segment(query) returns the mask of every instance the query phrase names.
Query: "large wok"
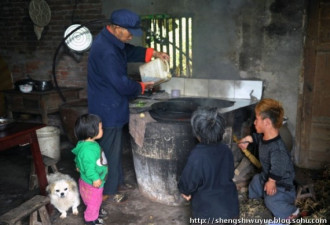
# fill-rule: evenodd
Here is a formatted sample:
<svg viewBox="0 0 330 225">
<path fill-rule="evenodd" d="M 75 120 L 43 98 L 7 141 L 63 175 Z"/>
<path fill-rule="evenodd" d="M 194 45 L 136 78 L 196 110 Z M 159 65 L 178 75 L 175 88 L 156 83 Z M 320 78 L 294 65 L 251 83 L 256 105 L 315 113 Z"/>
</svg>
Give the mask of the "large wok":
<svg viewBox="0 0 330 225">
<path fill-rule="evenodd" d="M 199 107 L 206 107 L 204 106 L 222 108 L 228 107 L 233 105 L 234 103 L 233 101 L 218 99 L 208 98 L 190 97 L 185 98 L 175 98 L 164 101 L 158 102 L 151 105 L 151 110 L 149 110 L 150 115 L 156 120 L 163 122 L 189 122 L 193 112 Z"/>
</svg>

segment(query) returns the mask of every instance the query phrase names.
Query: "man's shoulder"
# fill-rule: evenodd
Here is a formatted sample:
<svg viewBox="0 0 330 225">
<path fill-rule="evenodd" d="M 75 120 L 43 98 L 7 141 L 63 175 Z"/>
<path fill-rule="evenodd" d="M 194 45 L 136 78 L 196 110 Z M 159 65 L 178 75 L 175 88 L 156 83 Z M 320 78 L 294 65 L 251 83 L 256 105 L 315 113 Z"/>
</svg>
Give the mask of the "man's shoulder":
<svg viewBox="0 0 330 225">
<path fill-rule="evenodd" d="M 113 35 L 105 29 L 103 29 L 95 38 L 93 42 L 92 47 L 95 46 L 97 46 L 105 48 L 113 48 L 118 47 L 122 49 L 124 48 L 125 44 L 118 39 Z"/>
</svg>

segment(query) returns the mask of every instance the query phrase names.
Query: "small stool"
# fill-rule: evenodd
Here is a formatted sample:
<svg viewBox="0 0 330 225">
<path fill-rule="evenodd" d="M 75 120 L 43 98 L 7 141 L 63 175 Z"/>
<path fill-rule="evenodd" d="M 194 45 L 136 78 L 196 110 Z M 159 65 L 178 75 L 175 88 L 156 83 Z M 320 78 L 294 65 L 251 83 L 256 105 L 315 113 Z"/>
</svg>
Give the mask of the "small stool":
<svg viewBox="0 0 330 225">
<path fill-rule="evenodd" d="M 57 166 L 56 165 L 58 161 L 52 158 L 42 155 L 43 162 L 45 166 L 46 174 L 49 174 L 49 167 L 51 168 L 53 173 L 58 172 Z M 31 167 L 29 183 L 29 190 L 33 190 L 34 188 L 38 186 L 38 181 L 37 176 L 35 172 L 35 169 L 33 161 L 31 163 Z"/>
<path fill-rule="evenodd" d="M 43 155 L 42 157 L 44 165 L 45 165 L 46 169 L 46 173 L 47 175 L 49 171 L 49 167 L 51 168 L 53 173 L 58 172 L 57 166 L 56 165 L 58 161 L 59 160 L 56 160 L 54 159 Z"/>
<path fill-rule="evenodd" d="M 297 200 L 305 198 L 310 197 L 314 200 L 316 201 L 316 199 L 314 189 L 314 185 L 313 183 L 303 184 L 299 184 L 298 182 L 297 194 L 296 198 Z"/>
<path fill-rule="evenodd" d="M 294 181 L 296 185 L 297 191 L 296 197 L 296 201 L 302 199 L 309 197 L 310 197 L 314 200 L 316 200 L 314 189 L 314 185 L 310 175 L 309 174 L 305 169 L 297 167 L 295 167 L 295 177 Z"/>
<path fill-rule="evenodd" d="M 40 195 L 37 195 L 25 202 L 19 206 L 0 216 L 0 224 L 17 225 L 21 225 L 22 221 L 21 220 L 30 215 L 30 219 L 29 224 L 32 225 L 38 224 L 45 225 L 51 225 L 50 219 L 47 210 L 45 206 L 50 203 L 50 201 L 49 197 Z M 39 216 L 41 221 L 37 221 Z"/>
</svg>

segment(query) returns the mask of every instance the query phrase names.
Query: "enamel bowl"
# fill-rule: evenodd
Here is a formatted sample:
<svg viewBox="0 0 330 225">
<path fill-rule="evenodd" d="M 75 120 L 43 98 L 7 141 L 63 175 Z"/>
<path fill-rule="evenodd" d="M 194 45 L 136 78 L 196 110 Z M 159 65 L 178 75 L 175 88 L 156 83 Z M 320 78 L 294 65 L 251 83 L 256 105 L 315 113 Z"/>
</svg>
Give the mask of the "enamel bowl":
<svg viewBox="0 0 330 225">
<path fill-rule="evenodd" d="M 28 93 L 32 91 L 33 87 L 33 85 L 31 84 L 21 84 L 23 85 L 19 85 L 19 87 L 20 91 L 24 93 Z"/>
</svg>

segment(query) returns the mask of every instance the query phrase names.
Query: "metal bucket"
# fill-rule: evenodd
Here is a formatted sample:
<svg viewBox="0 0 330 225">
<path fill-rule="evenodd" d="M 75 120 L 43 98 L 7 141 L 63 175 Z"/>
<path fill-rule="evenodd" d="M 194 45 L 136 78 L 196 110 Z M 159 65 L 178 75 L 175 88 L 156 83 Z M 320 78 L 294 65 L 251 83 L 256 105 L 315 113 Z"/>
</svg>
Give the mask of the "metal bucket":
<svg viewBox="0 0 330 225">
<path fill-rule="evenodd" d="M 46 126 L 46 127 L 39 129 L 36 131 L 38 139 L 40 150 L 42 155 L 43 155 L 56 160 L 60 160 L 60 129 L 56 127 L 52 126 Z"/>
</svg>

